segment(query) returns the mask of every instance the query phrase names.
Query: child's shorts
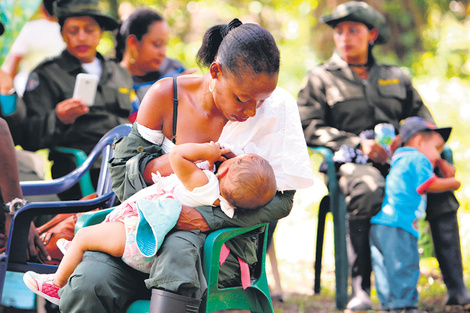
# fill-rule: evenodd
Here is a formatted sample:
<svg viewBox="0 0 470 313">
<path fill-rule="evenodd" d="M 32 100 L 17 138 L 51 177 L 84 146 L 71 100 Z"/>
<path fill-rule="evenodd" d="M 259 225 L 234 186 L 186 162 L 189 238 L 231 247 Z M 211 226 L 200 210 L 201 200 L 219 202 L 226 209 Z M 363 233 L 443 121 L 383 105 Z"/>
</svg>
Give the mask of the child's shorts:
<svg viewBox="0 0 470 313">
<path fill-rule="evenodd" d="M 126 231 L 126 241 L 125 248 L 124 252 L 122 256 L 122 260 L 128 265 L 137 270 L 146 273 L 150 273 L 150 269 L 154 262 L 154 256 L 150 257 L 145 257 L 140 251 L 137 245 L 136 238 L 137 229 L 139 222 L 139 216 L 131 216 L 123 219 Z"/>
</svg>

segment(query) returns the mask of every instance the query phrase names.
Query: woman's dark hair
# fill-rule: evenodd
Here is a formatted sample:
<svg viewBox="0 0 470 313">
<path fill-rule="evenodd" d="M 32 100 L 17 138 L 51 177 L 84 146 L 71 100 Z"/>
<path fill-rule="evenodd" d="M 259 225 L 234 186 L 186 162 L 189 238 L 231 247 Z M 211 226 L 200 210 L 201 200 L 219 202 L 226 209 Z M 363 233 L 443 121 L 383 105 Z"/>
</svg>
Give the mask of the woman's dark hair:
<svg viewBox="0 0 470 313">
<path fill-rule="evenodd" d="M 199 66 L 209 67 L 215 59 L 217 57 L 222 66 L 222 69 L 227 68 L 233 74 L 238 76 L 249 70 L 256 74 L 262 73 L 273 74 L 279 72 L 280 60 L 280 53 L 272 34 L 259 25 L 250 23 L 244 24 L 238 19 L 234 19 L 227 25 L 223 24 L 214 26 L 207 30 L 204 36 L 202 44 L 197 54 L 197 62 Z"/>
<path fill-rule="evenodd" d="M 49 15 L 52 16 L 54 15 L 53 8 L 53 6 L 54 0 L 43 0 L 43 4 L 44 8 Z"/>
<path fill-rule="evenodd" d="M 150 27 L 153 23 L 164 20 L 162 16 L 157 12 L 147 8 L 139 8 L 134 11 L 120 26 L 117 33 L 116 38 L 116 58 L 119 62 L 122 60 L 126 45 L 127 38 L 131 35 L 134 35 L 138 41 L 141 41 L 143 36 L 148 33 Z"/>
</svg>

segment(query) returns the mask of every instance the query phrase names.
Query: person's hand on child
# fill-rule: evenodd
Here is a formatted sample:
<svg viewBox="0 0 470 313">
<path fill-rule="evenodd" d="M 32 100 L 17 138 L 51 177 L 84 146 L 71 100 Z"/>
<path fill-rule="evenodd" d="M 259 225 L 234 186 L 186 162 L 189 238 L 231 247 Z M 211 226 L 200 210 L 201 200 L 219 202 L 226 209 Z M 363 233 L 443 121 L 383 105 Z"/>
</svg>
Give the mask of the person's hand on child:
<svg viewBox="0 0 470 313">
<path fill-rule="evenodd" d="M 438 159 L 436 162 L 436 166 L 440 169 L 444 178 L 455 177 L 455 173 L 456 171 L 454 166 L 445 160 L 441 159 Z"/>
</svg>

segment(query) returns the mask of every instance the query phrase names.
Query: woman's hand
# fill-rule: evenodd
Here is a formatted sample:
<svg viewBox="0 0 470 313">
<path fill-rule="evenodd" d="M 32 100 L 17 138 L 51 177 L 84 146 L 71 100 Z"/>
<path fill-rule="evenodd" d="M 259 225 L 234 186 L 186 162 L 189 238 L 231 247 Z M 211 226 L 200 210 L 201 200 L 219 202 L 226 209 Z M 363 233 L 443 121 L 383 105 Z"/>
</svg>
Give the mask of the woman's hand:
<svg viewBox="0 0 470 313">
<path fill-rule="evenodd" d="M 51 259 L 44 245 L 44 244 L 40 238 L 35 226 L 33 222 L 31 222 L 29 234 L 28 239 L 28 248 L 27 252 L 28 256 L 28 259 L 32 261 L 39 261 L 44 262 L 48 260 L 50 261 Z"/>
<path fill-rule="evenodd" d="M 443 176 L 445 178 L 455 177 L 455 175 L 456 171 L 454 166 L 445 160 L 441 159 L 437 159 L 439 160 L 436 160 L 436 166 L 440 169 Z"/>
<path fill-rule="evenodd" d="M 57 104 L 56 109 L 56 113 L 61 122 L 65 124 L 70 124 L 74 123 L 76 119 L 80 116 L 89 112 L 89 108 L 84 102 L 77 98 L 71 98 L 63 101 Z"/>
<path fill-rule="evenodd" d="M 30 225 L 30 230 L 28 236 L 28 245 L 27 252 L 28 260 L 35 261 L 41 261 L 52 260 L 48 253 L 41 239 L 40 238 L 35 226 L 32 221 Z M 7 236 L 9 235 L 11 226 L 12 219 L 12 215 L 8 214 L 5 214 L 6 218 L 5 225 L 5 239 L 7 243 Z"/>
<path fill-rule="evenodd" d="M 373 162 L 378 163 L 385 164 L 387 161 L 389 156 L 388 155 L 387 151 L 379 144 L 373 139 L 366 139 L 361 142 L 361 149 L 363 153 L 369 157 Z"/>
<path fill-rule="evenodd" d="M 179 217 L 175 228 L 179 230 L 200 230 L 204 232 L 210 230 L 209 226 L 203 217 L 201 213 L 192 207 L 182 205 L 182 210 Z"/>
</svg>

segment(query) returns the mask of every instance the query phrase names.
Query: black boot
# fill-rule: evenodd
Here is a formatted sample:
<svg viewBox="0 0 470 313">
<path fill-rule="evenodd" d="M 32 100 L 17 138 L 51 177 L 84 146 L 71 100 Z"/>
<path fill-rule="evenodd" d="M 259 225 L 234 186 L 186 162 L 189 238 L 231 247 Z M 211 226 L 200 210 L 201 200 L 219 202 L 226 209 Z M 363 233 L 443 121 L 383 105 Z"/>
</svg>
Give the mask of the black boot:
<svg viewBox="0 0 470 313">
<path fill-rule="evenodd" d="M 347 305 L 346 309 L 353 311 L 366 311 L 372 309 L 372 303 L 370 298 L 371 276 L 372 269 L 371 262 L 371 257 L 369 241 L 370 220 L 349 220 L 348 225 L 349 229 L 347 237 L 347 244 L 349 264 L 351 273 L 351 281 L 352 293 L 351 298 Z"/>
<path fill-rule="evenodd" d="M 447 297 L 446 306 L 455 306 L 464 307 L 465 312 L 470 312 L 470 293 L 464 283 L 463 276 L 463 271 L 459 232 L 459 228 L 456 213 L 448 213 L 430 221 L 430 223 L 435 252 L 447 290 Z"/>
<path fill-rule="evenodd" d="M 166 291 L 158 289 L 152 289 L 151 301 L 150 304 L 149 313 L 196 313 L 198 312 L 201 301 L 200 299 L 193 298 L 184 296 Z"/>
</svg>

